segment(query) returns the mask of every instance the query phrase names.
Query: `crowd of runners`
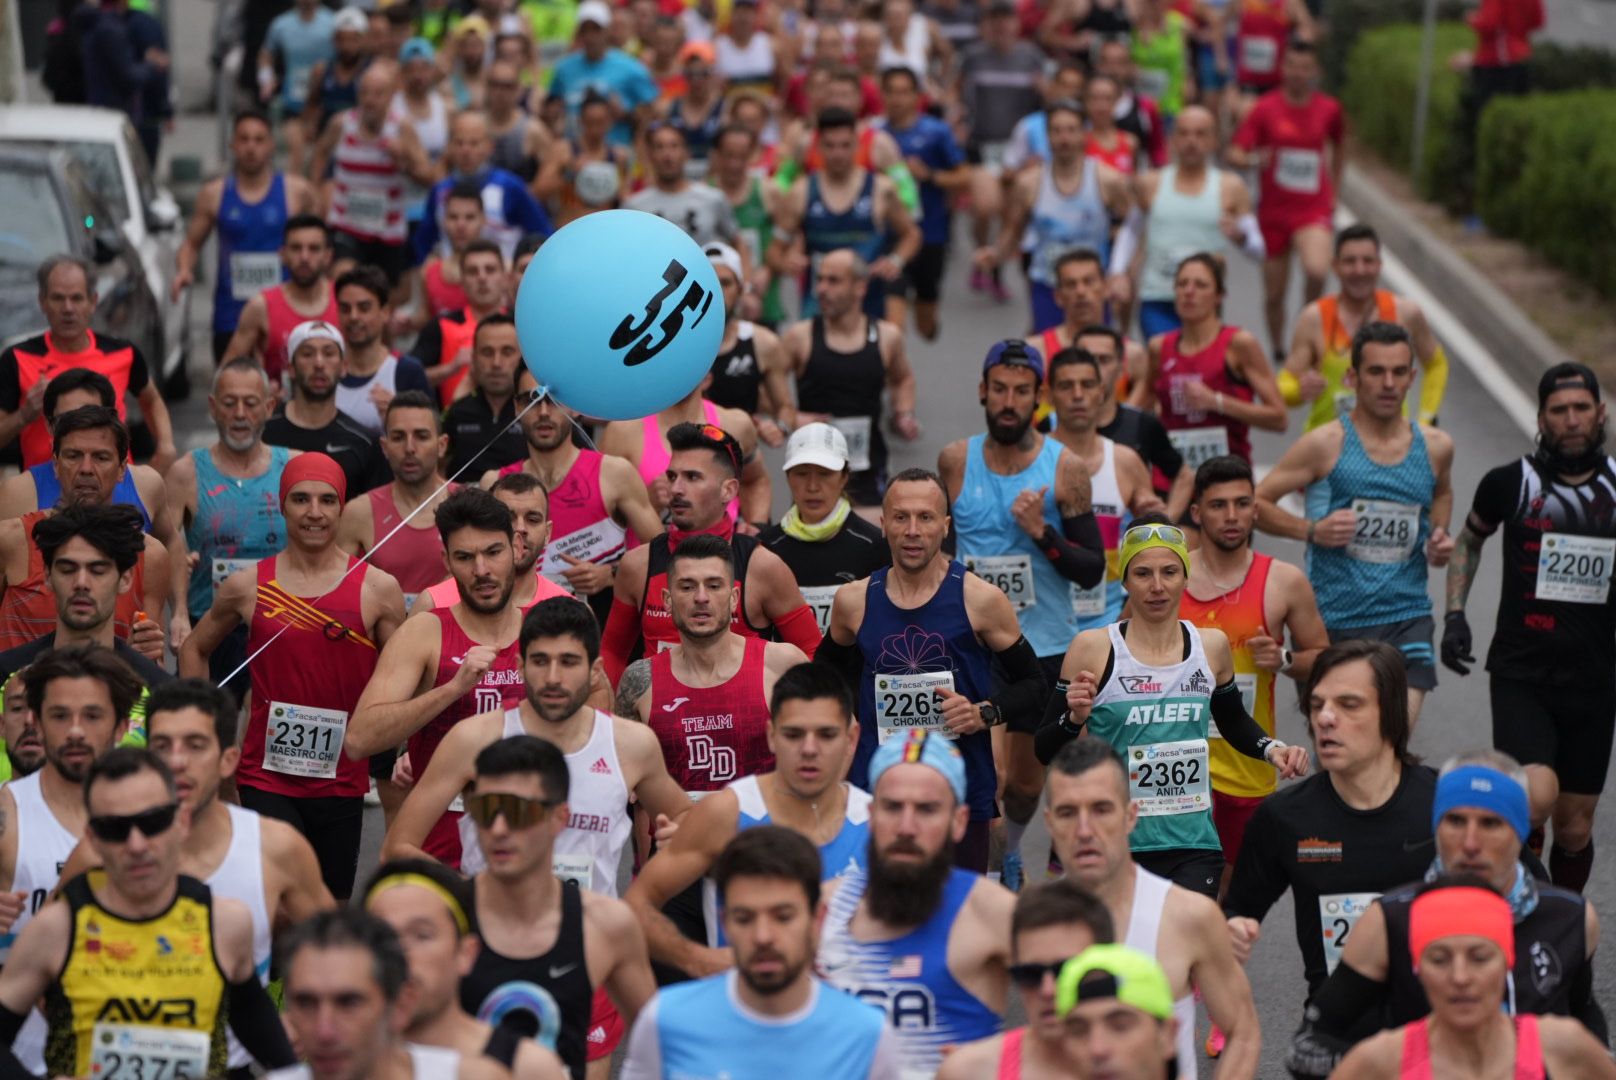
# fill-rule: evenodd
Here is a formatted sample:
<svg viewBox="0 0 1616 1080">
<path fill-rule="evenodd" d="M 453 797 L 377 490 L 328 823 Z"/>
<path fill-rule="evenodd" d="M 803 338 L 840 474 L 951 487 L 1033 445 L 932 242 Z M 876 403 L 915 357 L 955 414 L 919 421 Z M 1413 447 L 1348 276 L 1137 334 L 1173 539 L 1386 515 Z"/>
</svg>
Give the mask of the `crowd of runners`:
<svg viewBox="0 0 1616 1080">
<path fill-rule="evenodd" d="M 1535 447 L 1464 447 L 1495 463 L 1475 491 L 1454 491 L 1455 437 L 1438 425 L 1449 362 L 1419 306 L 1383 287 L 1381 237 L 1334 223 L 1345 136 L 1341 106 L 1318 88 L 1322 21 L 1300 0 L 880 0 L 405 2 L 336 10 L 301 0 L 250 34 L 252 106 L 233 118 L 228 168 L 200 190 L 175 277 L 213 292 L 212 440 L 181 453 L 147 359 L 95 328 L 96 267 L 62 254 L 37 266 L 42 332 L 0 353 L 0 571 L 0 1078 L 787 1078 L 1185 1078 L 1255 1078 L 1265 1037 L 1298 1078 L 1616 1077 L 1592 967 L 1601 929 L 1586 888 L 1616 719 L 1616 473 L 1598 378 L 1575 363 L 1542 374 Z M 518 283 L 554 227 L 618 206 L 660 214 L 700 244 L 723 290 L 725 328 L 708 377 L 659 414 L 609 422 L 578 414 L 537 387 L 512 315 Z M 924 370 L 905 343 L 950 341 L 939 299 L 951 249 L 1004 328 L 966 380 Z M 1263 1029 L 1244 964 L 1287 890 L 1306 991 L 1287 1030 Z M 1441 708 L 1437 664 L 1467 676 L 1482 645 L 1492 708 L 1463 754 L 1428 764 L 1415 755 L 1420 714 Z M 895 466 L 938 399 L 975 392 L 983 427 L 947 433 L 934 468 Z M 1260 262 L 1264 326 L 1225 323 L 1227 264 Z M 1488 539 L 1500 533 L 1500 595 L 1470 595 Z M 1293 433 L 1276 464 L 1253 468 L 1252 430 Z M 1295 693 L 1308 743 L 1279 739 L 1277 713 Z M 131 457 L 130 400 L 157 444 L 150 462 Z M 1305 544 L 1302 566 L 1256 550 L 1267 536 Z M 1492 640 L 1476 641 L 1465 612 L 1497 605 Z M 1306 305 L 1286 310 L 1294 262 Z M 1439 638 L 1431 575 L 1446 579 Z"/>
</svg>

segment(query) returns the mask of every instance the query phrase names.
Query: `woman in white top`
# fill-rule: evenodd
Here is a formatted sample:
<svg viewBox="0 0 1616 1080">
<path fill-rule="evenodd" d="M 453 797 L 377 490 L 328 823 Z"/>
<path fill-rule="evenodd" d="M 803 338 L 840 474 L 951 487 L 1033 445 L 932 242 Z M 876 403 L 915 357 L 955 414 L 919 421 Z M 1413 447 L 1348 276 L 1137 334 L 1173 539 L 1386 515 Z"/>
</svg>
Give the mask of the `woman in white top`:
<svg viewBox="0 0 1616 1080">
<path fill-rule="evenodd" d="M 768 92 L 773 90 L 777 68 L 774 44 L 770 37 L 758 27 L 758 0 L 735 0 L 731 12 L 728 29 L 714 39 L 717 71 L 731 90 L 752 89 Z"/>
<path fill-rule="evenodd" d="M 885 0 L 882 11 L 883 34 L 879 59 L 879 70 L 902 66 L 913 72 L 922 85 L 935 86 L 939 84 L 928 79 L 930 61 L 936 57 L 941 74 L 950 62 L 952 49 L 930 19 L 916 12 L 913 0 Z"/>
</svg>

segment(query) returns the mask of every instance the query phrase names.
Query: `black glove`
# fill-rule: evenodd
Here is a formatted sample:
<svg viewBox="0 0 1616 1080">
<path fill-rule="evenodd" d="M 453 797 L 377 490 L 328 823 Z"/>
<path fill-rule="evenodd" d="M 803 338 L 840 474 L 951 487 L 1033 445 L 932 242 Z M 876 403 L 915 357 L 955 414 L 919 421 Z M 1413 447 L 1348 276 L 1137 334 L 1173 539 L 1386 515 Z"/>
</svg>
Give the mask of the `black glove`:
<svg viewBox="0 0 1616 1080">
<path fill-rule="evenodd" d="M 1464 612 L 1460 610 L 1448 612 L 1445 618 L 1445 628 L 1440 649 L 1442 664 L 1461 676 L 1468 675 L 1470 668 L 1476 662 L 1473 653 L 1473 637 Z"/>
</svg>

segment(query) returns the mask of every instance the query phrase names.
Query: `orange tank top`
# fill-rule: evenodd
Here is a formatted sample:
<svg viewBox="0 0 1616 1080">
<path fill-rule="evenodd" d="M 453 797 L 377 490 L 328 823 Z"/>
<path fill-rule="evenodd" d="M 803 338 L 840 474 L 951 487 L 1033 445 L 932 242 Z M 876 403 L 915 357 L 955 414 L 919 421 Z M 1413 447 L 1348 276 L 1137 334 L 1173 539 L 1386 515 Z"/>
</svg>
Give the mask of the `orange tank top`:
<svg viewBox="0 0 1616 1080">
<path fill-rule="evenodd" d="M 1334 352 L 1343 352 L 1350 348 L 1351 335 L 1347 334 L 1340 318 L 1339 293 L 1320 297 L 1319 303 L 1324 345 L 1327 350 Z M 1396 323 L 1398 319 L 1395 294 L 1387 290 L 1377 289 L 1375 293 L 1376 320 Z"/>
<path fill-rule="evenodd" d="M 57 620 L 56 599 L 46 580 L 44 560 L 33 539 L 33 526 L 48 514 L 49 510 L 37 510 L 21 515 L 20 520 L 27 541 L 28 561 L 27 574 L 22 581 L 8 584 L 0 600 L 0 650 L 12 649 L 30 643 L 55 631 Z M 118 597 L 115 606 L 114 625 L 116 637 L 127 640 L 144 597 L 144 552 L 137 558 L 130 589 Z"/>
</svg>

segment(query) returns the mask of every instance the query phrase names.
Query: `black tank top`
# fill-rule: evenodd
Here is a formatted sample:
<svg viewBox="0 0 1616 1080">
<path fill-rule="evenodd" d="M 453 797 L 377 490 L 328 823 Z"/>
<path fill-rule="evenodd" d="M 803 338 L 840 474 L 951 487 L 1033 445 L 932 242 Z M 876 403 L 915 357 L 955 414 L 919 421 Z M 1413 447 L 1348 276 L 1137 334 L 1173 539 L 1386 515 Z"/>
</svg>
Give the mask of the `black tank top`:
<svg viewBox="0 0 1616 1080">
<path fill-rule="evenodd" d="M 470 1014 L 497 1027 L 507 1014 L 521 1009 L 534 1015 L 538 1022 L 537 1042 L 554 1050 L 568 1068 L 573 1080 L 584 1080 L 587 1042 L 594 994 L 585 960 L 583 919 L 581 894 L 576 881 L 562 880 L 562 919 L 555 943 L 548 952 L 537 957 L 517 959 L 501 955 L 483 943 L 470 974 L 460 981 L 461 1006 Z"/>
<path fill-rule="evenodd" d="M 1538 881 L 1539 902 L 1530 914 L 1515 924 L 1516 957 L 1506 1001 L 1514 1014 L 1571 1015 L 1578 1002 L 1571 1000 L 1577 982 L 1587 983 L 1586 903 L 1582 895 Z M 1384 1027 L 1397 1027 L 1429 1014 L 1430 1007 L 1422 986 L 1408 961 L 1410 907 L 1421 886 L 1413 884 L 1383 895 L 1381 902 L 1386 924 L 1389 976 Z"/>
<path fill-rule="evenodd" d="M 868 417 L 871 425 L 869 457 L 872 471 L 884 474 L 888 451 L 881 431 L 882 394 L 886 383 L 886 374 L 880 350 L 878 324 L 867 317 L 864 345 L 856 352 L 844 353 L 830 349 L 825 339 L 823 318 L 817 315 L 812 322 L 811 351 L 798 381 L 798 406 L 801 411 L 823 413 L 836 417 Z"/>
<path fill-rule="evenodd" d="M 712 366 L 712 381 L 705 395 L 709 401 L 722 407 L 739 409 L 750 414 L 758 412 L 760 387 L 762 377 L 755 351 L 754 324 L 744 320 L 737 323 L 737 339 L 733 348 L 717 355 Z"/>
<path fill-rule="evenodd" d="M 807 542 L 789 536 L 777 522 L 759 535 L 759 541 L 786 563 L 801 588 L 837 585 L 864 578 L 891 562 L 890 548 L 879 528 L 855 514 L 850 513 L 843 527 L 833 536 L 822 542 Z"/>
</svg>

